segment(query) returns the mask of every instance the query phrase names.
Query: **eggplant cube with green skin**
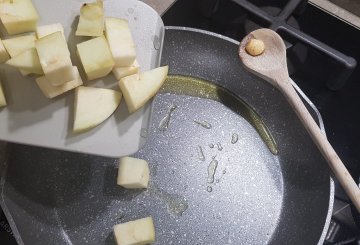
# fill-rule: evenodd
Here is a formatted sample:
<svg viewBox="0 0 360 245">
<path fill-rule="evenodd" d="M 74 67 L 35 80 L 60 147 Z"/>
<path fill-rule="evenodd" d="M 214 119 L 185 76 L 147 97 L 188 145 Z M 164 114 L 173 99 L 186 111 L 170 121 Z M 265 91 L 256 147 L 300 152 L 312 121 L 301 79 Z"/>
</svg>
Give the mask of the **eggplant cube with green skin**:
<svg viewBox="0 0 360 245">
<path fill-rule="evenodd" d="M 64 29 L 62 25 L 63 24 L 57 23 L 55 24 L 51 24 L 47 25 L 39 26 L 36 28 L 36 32 L 37 38 L 41 38 L 59 31 L 61 32 L 65 40 L 66 40 L 64 33 Z"/>
<path fill-rule="evenodd" d="M 0 83 L 0 108 L 6 106 L 7 104 L 5 96 L 2 85 L 1 80 Z"/>
<path fill-rule="evenodd" d="M 148 187 L 149 178 L 150 176 L 150 172 L 149 167 L 147 161 L 141 159 L 129 157 L 122 157 L 119 162 L 117 184 L 125 188 L 131 189 L 146 188 Z"/>
<path fill-rule="evenodd" d="M 36 79 L 36 81 L 40 89 L 46 97 L 51 99 L 75 88 L 82 85 L 84 83 L 83 82 L 81 78 L 77 67 L 73 65 L 73 70 L 75 75 L 75 79 L 72 81 L 70 81 L 58 86 L 54 86 L 49 82 L 47 80 L 45 76 L 40 77 Z"/>
<path fill-rule="evenodd" d="M 75 79 L 72 62 L 71 63 L 70 55 L 67 44 L 63 37 L 61 31 L 48 35 L 35 41 L 36 50 L 39 56 L 40 62 L 46 78 L 52 85 L 57 86 Z"/>
<path fill-rule="evenodd" d="M 2 40 L 0 38 L 0 63 L 2 63 L 8 60 L 10 57 L 3 44 Z"/>
<path fill-rule="evenodd" d="M 76 88 L 75 93 L 75 106 L 74 125 L 73 132 L 78 133 L 83 132 L 91 129 L 97 126 L 103 122 L 112 115 L 119 105 L 121 101 L 122 94 L 119 92 L 114 90 L 108 89 L 81 86 Z"/>
<path fill-rule="evenodd" d="M 35 44 L 36 38 L 35 34 L 29 34 L 20 36 L 10 38 L 3 40 L 3 44 L 8 53 L 9 53 L 10 57 L 14 57 L 29 49 L 34 48 L 35 48 Z"/>
<path fill-rule="evenodd" d="M 23 70 L 29 73 L 37 74 L 41 75 L 44 74 L 43 72 L 37 52 L 35 48 L 31 48 L 12 58 L 6 62 L 7 65 L 15 67 Z"/>
<path fill-rule="evenodd" d="M 103 4 L 102 0 L 97 0 L 96 2 L 92 3 L 87 3 L 83 4 L 80 10 L 80 14 L 79 21 L 75 35 L 78 36 L 87 36 L 96 37 L 101 36 L 103 35 L 104 27 L 104 13 Z"/>
<path fill-rule="evenodd" d="M 124 19 L 114 18 L 105 18 L 105 32 L 113 58 L 114 58 L 115 66 L 120 67 L 126 67 L 131 66 L 134 62 L 136 57 L 136 53 L 135 44 L 133 40 L 131 32 L 128 21 Z"/>
<path fill-rule="evenodd" d="M 119 224 L 114 226 L 114 234 L 117 245 L 143 245 L 150 244 L 155 242 L 155 229 L 152 217 L 144 218 Z"/>
<path fill-rule="evenodd" d="M 132 66 L 126 67 L 114 67 L 112 71 L 117 80 L 120 80 L 121 78 L 135 74 L 139 72 L 139 65 L 137 61 L 135 60 Z"/>
<path fill-rule="evenodd" d="M 80 59 L 88 80 L 91 80 L 103 77 L 110 73 L 114 66 L 114 62 L 110 51 L 109 46 L 104 36 L 94 38 L 84 42 L 77 44 L 77 53 Z"/>
<path fill-rule="evenodd" d="M 12 35 L 26 32 L 35 31 L 39 17 L 39 16 L 31 0 L 0 0 L 0 18 L 8 34 Z"/>
<path fill-rule="evenodd" d="M 154 96 L 164 83 L 168 73 L 168 66 L 165 66 L 157 68 L 138 74 L 136 74 L 122 78 L 118 83 L 122 92 L 128 108 L 128 109 L 131 114 L 143 106 Z"/>
</svg>

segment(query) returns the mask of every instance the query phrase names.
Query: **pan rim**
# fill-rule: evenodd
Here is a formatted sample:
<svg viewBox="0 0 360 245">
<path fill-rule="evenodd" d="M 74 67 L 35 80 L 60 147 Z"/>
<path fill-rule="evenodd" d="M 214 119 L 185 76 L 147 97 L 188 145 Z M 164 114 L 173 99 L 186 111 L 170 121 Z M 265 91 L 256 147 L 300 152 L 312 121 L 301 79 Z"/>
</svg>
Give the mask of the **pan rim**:
<svg viewBox="0 0 360 245">
<path fill-rule="evenodd" d="M 323 244 L 329 228 L 330 223 L 333 210 L 333 207 L 335 191 L 334 181 L 331 175 L 329 179 L 330 183 L 329 198 L 329 203 L 326 217 L 323 230 L 319 239 L 317 245 Z M 174 30 L 191 32 L 198 33 L 215 37 L 232 43 L 236 45 L 240 45 L 240 42 L 226 36 L 205 30 L 188 27 L 174 26 L 165 26 L 165 36 L 166 34 L 166 30 Z M 319 126 L 322 133 L 326 136 L 325 126 L 321 115 L 319 111 L 313 103 L 305 94 L 295 82 L 291 78 L 291 83 L 292 85 L 300 96 L 311 108 L 315 113 L 317 117 Z"/>
</svg>

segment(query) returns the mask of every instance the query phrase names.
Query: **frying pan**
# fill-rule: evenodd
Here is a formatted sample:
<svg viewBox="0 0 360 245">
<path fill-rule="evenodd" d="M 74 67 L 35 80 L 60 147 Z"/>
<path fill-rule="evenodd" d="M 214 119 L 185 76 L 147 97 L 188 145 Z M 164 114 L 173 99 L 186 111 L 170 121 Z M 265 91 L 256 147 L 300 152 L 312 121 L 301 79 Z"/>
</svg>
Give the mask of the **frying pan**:
<svg viewBox="0 0 360 245">
<path fill-rule="evenodd" d="M 245 71 L 238 57 L 238 42 L 225 37 L 208 32 L 185 28 L 167 27 L 161 63 L 170 65 L 170 76 L 158 95 L 154 98 L 150 127 L 141 134 L 147 139 L 145 146 L 133 156 L 145 159 L 150 163 L 151 177 L 150 188 L 145 191 L 124 190 L 116 185 L 117 159 L 113 159 L 13 144 L 8 146 L 7 159 L 2 166 L 1 203 L 19 244 L 115 244 L 112 233 L 112 225 L 151 215 L 155 222 L 157 244 L 322 244 L 329 224 L 333 201 L 333 183 L 326 163 L 297 117 L 280 92 L 259 78 Z"/>
</svg>

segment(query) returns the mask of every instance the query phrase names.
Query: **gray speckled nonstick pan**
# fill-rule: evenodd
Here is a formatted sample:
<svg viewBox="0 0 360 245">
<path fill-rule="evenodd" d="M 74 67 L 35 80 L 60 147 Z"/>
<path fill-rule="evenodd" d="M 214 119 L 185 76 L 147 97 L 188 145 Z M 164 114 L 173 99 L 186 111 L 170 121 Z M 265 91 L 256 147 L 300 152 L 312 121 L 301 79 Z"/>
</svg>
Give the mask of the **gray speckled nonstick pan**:
<svg viewBox="0 0 360 245">
<path fill-rule="evenodd" d="M 111 228 L 114 224 L 152 215 L 156 229 L 156 244 L 183 244 L 187 245 L 206 244 L 220 245 L 225 244 L 321 244 L 326 233 L 332 209 L 333 186 L 326 163 L 295 114 L 280 93 L 266 82 L 245 71 L 238 57 L 238 43 L 218 35 L 184 28 L 167 28 L 163 50 L 162 63 L 170 65 L 170 76 L 160 92 L 154 99 L 152 117 L 148 130 L 142 132 L 142 136 L 148 138 L 145 146 L 133 156 L 148 160 L 151 170 L 151 182 L 148 190 L 126 190 L 116 185 L 117 160 L 99 157 L 12 144 L 8 146 L 7 158 L 2 167 L 2 198 L 1 202 L 19 243 L 30 244 L 94 244 L 115 244 Z"/>
</svg>

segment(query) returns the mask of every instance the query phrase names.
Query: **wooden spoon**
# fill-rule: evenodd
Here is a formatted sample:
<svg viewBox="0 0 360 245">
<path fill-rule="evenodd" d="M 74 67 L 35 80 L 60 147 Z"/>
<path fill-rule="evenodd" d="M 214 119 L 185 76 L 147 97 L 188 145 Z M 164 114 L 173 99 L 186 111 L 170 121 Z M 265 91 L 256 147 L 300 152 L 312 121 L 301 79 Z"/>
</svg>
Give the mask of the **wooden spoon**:
<svg viewBox="0 0 360 245">
<path fill-rule="evenodd" d="M 241 41 L 239 49 L 239 56 L 246 68 L 251 72 L 263 78 L 281 91 L 292 107 L 322 154 L 338 180 L 360 214 L 360 190 L 345 166 L 337 154 L 321 131 L 292 86 L 289 78 L 286 59 L 286 48 L 282 39 L 277 33 L 269 29 L 259 29 L 250 33 Z M 254 39 L 261 40 L 265 46 L 264 52 L 257 52 L 256 56 L 250 55 L 245 48 L 249 41 Z"/>
</svg>

